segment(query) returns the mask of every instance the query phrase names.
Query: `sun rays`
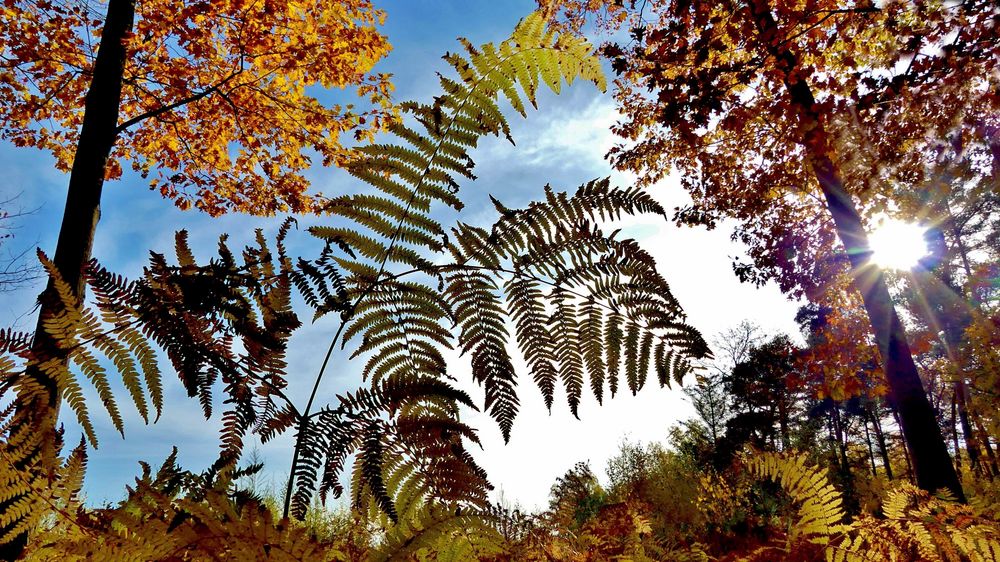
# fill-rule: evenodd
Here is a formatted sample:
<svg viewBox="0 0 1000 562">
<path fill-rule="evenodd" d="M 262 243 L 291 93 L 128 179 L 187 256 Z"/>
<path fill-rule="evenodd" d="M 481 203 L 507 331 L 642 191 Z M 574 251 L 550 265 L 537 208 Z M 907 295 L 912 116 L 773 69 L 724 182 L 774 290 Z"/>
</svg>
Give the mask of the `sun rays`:
<svg viewBox="0 0 1000 562">
<path fill-rule="evenodd" d="M 928 246 L 925 238 L 926 228 L 918 224 L 906 222 L 894 219 L 884 219 L 869 236 L 869 244 L 872 252 L 871 259 L 874 264 L 885 269 L 904 270 L 911 270 L 925 257 L 929 254 Z"/>
</svg>

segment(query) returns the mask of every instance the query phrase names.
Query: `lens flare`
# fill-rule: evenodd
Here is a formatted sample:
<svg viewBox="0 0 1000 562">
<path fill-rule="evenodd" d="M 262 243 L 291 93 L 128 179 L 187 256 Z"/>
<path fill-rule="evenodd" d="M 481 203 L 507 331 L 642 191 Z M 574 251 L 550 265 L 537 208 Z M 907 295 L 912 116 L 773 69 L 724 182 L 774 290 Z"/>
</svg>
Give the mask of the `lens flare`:
<svg viewBox="0 0 1000 562">
<path fill-rule="evenodd" d="M 883 221 L 869 236 L 869 242 L 872 253 L 872 261 L 877 265 L 886 269 L 909 270 L 916 266 L 929 252 L 924 236 L 926 229 L 916 224 L 890 219 Z"/>
</svg>

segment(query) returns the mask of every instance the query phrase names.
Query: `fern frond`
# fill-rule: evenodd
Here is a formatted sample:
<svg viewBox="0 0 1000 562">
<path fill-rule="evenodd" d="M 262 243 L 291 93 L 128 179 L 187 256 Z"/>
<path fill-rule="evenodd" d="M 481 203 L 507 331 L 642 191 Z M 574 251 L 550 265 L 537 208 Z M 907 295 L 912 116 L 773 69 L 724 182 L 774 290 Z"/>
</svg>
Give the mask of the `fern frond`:
<svg viewBox="0 0 1000 562">
<path fill-rule="evenodd" d="M 808 465 L 806 455 L 788 455 L 770 452 L 757 452 L 746 458 L 745 463 L 751 474 L 760 478 L 774 479 L 798 506 L 798 518 L 793 524 L 789 532 L 789 544 L 799 540 L 805 540 L 818 544 L 828 544 L 833 536 L 846 532 L 850 529 L 844 522 L 844 514 L 841 495 L 829 481 L 824 470 Z"/>
<path fill-rule="evenodd" d="M 502 552 L 503 538 L 490 523 L 489 514 L 457 505 L 437 504 L 420 504 L 407 519 L 389 527 L 382 542 L 372 554 L 369 560 L 376 561 L 419 559 L 452 561 L 480 560 Z"/>
<path fill-rule="evenodd" d="M 571 412 L 577 418 L 582 391 L 584 372 L 584 366 L 577 308 L 569 294 L 564 291 L 557 289 L 551 294 L 555 309 L 550 321 L 549 327 L 552 332 L 555 343 L 555 354 L 560 363 L 560 376 L 563 382 Z"/>
<path fill-rule="evenodd" d="M 547 408 L 551 411 L 557 375 L 556 368 L 555 344 L 547 327 L 547 317 L 539 284 L 530 278 L 514 276 L 505 285 L 509 315 L 515 321 L 516 338 L 534 380 L 542 394 Z"/>
<path fill-rule="evenodd" d="M 968 560 L 985 561 L 1000 560 L 1000 531 L 994 521 L 979 516 L 973 507 L 934 497 L 909 483 L 901 482 L 886 493 L 882 506 L 883 517 L 864 516 L 853 522 L 846 538 L 827 547 L 827 559 L 835 561 L 860 561 L 894 559 L 918 559 L 932 561 Z"/>
<path fill-rule="evenodd" d="M 513 366 L 505 348 L 509 335 L 506 328 L 502 303 L 497 293 L 498 287 L 494 279 L 480 271 L 461 271 L 447 276 L 447 285 L 443 295 L 448 299 L 460 330 L 459 343 L 464 353 L 471 353 L 472 373 L 474 380 L 486 388 L 485 408 L 499 424 L 505 441 L 509 441 L 510 433 L 519 404 L 515 389 L 516 379 Z"/>
</svg>

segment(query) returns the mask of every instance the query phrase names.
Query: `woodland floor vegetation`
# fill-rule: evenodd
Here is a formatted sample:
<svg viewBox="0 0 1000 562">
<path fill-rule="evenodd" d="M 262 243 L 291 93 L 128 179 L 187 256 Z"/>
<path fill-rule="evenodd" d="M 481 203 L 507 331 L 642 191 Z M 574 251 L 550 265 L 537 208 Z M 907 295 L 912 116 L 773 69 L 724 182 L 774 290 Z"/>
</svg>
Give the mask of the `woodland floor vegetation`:
<svg viewBox="0 0 1000 562">
<path fill-rule="evenodd" d="M 460 42 L 431 102 L 393 102 L 388 76 L 370 72 L 389 47 L 376 28 L 383 15 L 365 0 L 271 3 L 258 15 L 239 2 L 193 3 L 158 11 L 145 3 L 109 0 L 105 17 L 67 5 L 15 0 L 3 8 L 1 103 L 4 139 L 51 151 L 72 179 L 56 256 L 37 253 L 48 280 L 34 333 L 0 330 L 0 555 L 10 560 L 483 560 L 487 561 L 1000 560 L 1000 181 L 997 8 L 985 2 L 848 4 L 825 2 L 545 1 L 500 43 Z M 509 440 L 525 392 L 540 392 L 548 409 L 562 395 L 574 416 L 587 392 L 599 402 L 654 386 L 683 386 L 697 414 L 653 444 L 624 443 L 602 474 L 578 462 L 552 484 L 548 508 L 534 514 L 490 499 L 494 484 L 469 451 L 481 441 L 462 413 L 481 409 Z M 470 152 L 482 142 L 514 141 L 502 104 L 528 119 L 540 90 L 606 84 L 600 56 L 610 59 L 623 121 L 616 130 L 627 142 L 610 153 L 614 166 L 637 173 L 641 185 L 619 187 L 600 177 L 568 190 L 545 186 L 536 201 L 511 209 L 495 196 L 492 223 L 466 223 L 462 187 L 476 179 Z M 735 219 L 752 262 L 733 266 L 746 282 L 777 281 L 785 292 L 806 299 L 796 319 L 802 334 L 765 334 L 746 321 L 708 341 L 686 319 L 660 265 L 639 243 L 603 228 L 609 221 L 640 214 L 691 226 Z M 196 255 L 182 229 L 170 254 L 154 248 L 141 276 L 128 280 L 90 256 L 104 180 L 119 176 L 125 161 L 176 204 L 215 215 L 229 211 L 293 212 L 274 236 L 222 237 L 213 256 Z M 81 499 L 89 452 L 101 443 L 92 416 L 100 412 L 125 436 L 124 408 L 134 408 L 146 423 L 170 418 L 163 387 L 176 383 L 222 424 L 217 461 L 200 473 L 178 466 L 176 451 L 156 467 L 143 462 L 123 501 L 98 508 Z M 872 264 L 866 225 L 883 213 L 928 224 L 934 251 L 910 272 L 886 272 Z M 290 398 L 287 347 L 309 318 L 337 320 L 305 403 Z M 295 441 L 286 480 L 265 490 L 256 479 L 263 467 L 245 447 L 286 434 Z M 350 173 L 359 188 L 325 197 L 308 191 L 306 151 Z M 693 204 L 669 213 L 647 189 L 670 170 L 679 171 Z M 305 93 L 309 86 L 354 86 L 372 108 L 325 107 Z M 336 361 L 356 361 L 363 375 L 355 390 L 334 396 L 324 383 Z M 479 404 L 457 382 L 448 352 L 459 351 L 486 398 Z M 596 17 L 599 28 L 627 41 L 595 47 L 578 32 Z M 309 235 L 323 248 L 314 256 L 290 255 L 289 239 Z M 59 416 L 72 416 L 83 432 L 78 442 L 58 425 Z M 317 57 L 318 49 L 337 44 L 339 57 Z M 442 225 L 440 208 L 450 209 L 459 220 Z M 323 507 L 346 494 L 340 511 Z M 349 131 L 360 144 L 340 143 Z"/>
</svg>

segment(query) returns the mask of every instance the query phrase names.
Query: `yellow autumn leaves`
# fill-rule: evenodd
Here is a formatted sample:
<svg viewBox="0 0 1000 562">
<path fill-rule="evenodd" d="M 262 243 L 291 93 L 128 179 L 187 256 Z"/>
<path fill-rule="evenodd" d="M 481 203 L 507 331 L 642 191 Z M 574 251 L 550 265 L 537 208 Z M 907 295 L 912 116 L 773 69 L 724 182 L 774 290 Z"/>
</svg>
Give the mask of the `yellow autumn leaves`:
<svg viewBox="0 0 1000 562">
<path fill-rule="evenodd" d="M 396 117 L 389 98 L 392 88 L 387 75 L 372 72 L 372 67 L 392 48 L 379 29 L 386 15 L 367 0 L 322 0 L 315 2 L 264 0 L 157 0 L 137 3 L 124 74 L 120 139 L 109 162 L 107 178 L 119 178 L 126 162 L 181 208 L 195 207 L 214 215 L 234 210 L 256 214 L 315 210 L 317 200 L 303 174 L 312 163 L 309 154 L 317 155 L 325 165 L 341 163 L 347 154 L 341 136 L 348 132 L 357 140 L 368 140 Z M 2 136 L 20 146 L 33 146 L 51 151 L 63 171 L 71 166 L 92 65 L 100 35 L 104 6 L 98 3 L 72 6 L 40 0 L 11 0 L 0 13 L 0 50 L 5 54 L 0 79 L 0 117 L 6 121 Z M 335 93 L 315 94 L 314 86 L 355 89 L 350 103 L 361 97 L 365 107 L 358 109 Z"/>
</svg>

